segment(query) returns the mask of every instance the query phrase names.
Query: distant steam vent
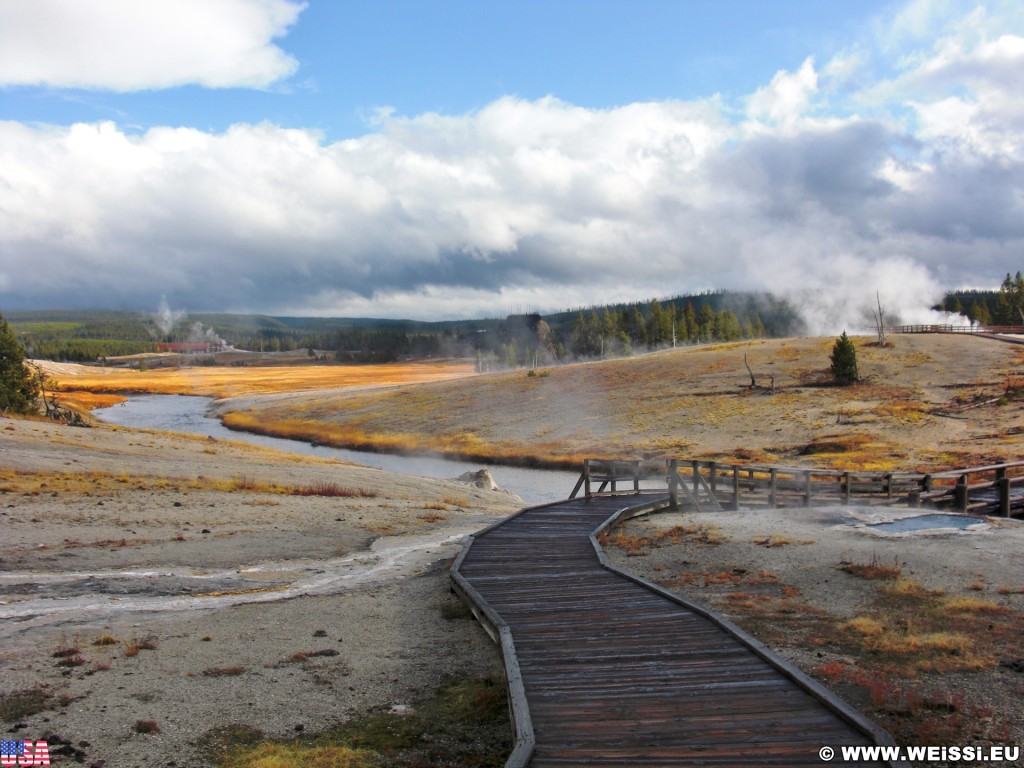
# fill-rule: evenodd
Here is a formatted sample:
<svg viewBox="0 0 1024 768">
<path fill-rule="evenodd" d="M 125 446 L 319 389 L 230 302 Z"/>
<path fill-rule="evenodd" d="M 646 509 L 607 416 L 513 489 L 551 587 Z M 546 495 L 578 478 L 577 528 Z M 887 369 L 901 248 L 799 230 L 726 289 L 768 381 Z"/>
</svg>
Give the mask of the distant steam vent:
<svg viewBox="0 0 1024 768">
<path fill-rule="evenodd" d="M 225 351 L 229 346 L 222 340 L 218 339 L 214 341 L 198 342 L 163 342 L 155 344 L 155 351 L 163 353 L 194 354 L 198 354 L 202 353 L 209 354 Z"/>
</svg>

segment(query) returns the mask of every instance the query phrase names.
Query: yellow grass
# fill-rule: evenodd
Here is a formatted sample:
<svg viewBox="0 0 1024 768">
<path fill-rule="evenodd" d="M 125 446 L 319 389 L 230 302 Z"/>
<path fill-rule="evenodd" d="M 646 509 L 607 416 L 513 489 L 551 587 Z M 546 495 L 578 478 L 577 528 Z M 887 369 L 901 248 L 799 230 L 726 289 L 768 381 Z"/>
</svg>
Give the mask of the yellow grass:
<svg viewBox="0 0 1024 768">
<path fill-rule="evenodd" d="M 129 488 L 144 490 L 166 490 L 185 492 L 190 490 L 234 493 L 371 498 L 377 494 L 364 489 L 343 487 L 328 483 L 308 486 L 295 486 L 259 481 L 247 476 L 224 478 L 201 476 L 193 478 L 174 478 L 93 471 L 81 473 L 67 472 L 35 472 L 0 468 L 0 494 L 13 493 L 36 496 L 45 495 L 103 493 Z"/>
<path fill-rule="evenodd" d="M 51 375 L 59 389 L 68 393 L 63 397 L 78 402 L 79 392 L 98 393 L 133 392 L 137 393 L 201 395 L 221 398 L 238 396 L 340 388 L 379 387 L 447 380 L 473 375 L 475 370 L 473 363 L 460 360 L 449 360 L 424 363 L 408 363 L 350 366 L 309 365 L 305 366 L 230 367 L 208 366 L 143 371 L 124 369 L 103 369 L 81 366 L 69 370 L 66 365 Z"/>
<path fill-rule="evenodd" d="M 1009 608 L 993 601 L 969 596 L 957 596 L 944 599 L 941 606 L 948 612 L 956 614 L 997 613 L 1009 613 Z"/>
<path fill-rule="evenodd" d="M 850 620 L 840 627 L 843 630 L 852 630 L 865 637 L 874 637 L 881 636 L 885 631 L 883 624 L 876 619 L 871 617 L 861 616 Z"/>
<path fill-rule="evenodd" d="M 57 397 L 58 403 L 82 411 L 87 411 L 97 408 L 103 408 L 115 406 L 127 399 L 124 395 L 79 391 L 72 392 L 61 392 Z"/>
<path fill-rule="evenodd" d="M 372 768 L 381 764 L 376 753 L 337 745 L 285 744 L 263 743 L 254 747 L 243 750 L 224 760 L 221 764 L 225 768 Z"/>
<path fill-rule="evenodd" d="M 222 421 L 229 428 L 278 437 L 295 439 L 343 448 L 394 453 L 437 453 L 474 459 L 493 460 L 522 464 L 578 466 L 589 452 L 572 450 L 572 446 L 542 443 L 531 446 L 532 451 L 520 446 L 509 446 L 498 443 L 489 444 L 471 432 L 459 432 L 440 435 L 401 431 L 375 432 L 364 430 L 353 424 L 341 424 L 310 418 L 279 418 L 265 413 L 240 411 L 225 414 Z"/>
</svg>

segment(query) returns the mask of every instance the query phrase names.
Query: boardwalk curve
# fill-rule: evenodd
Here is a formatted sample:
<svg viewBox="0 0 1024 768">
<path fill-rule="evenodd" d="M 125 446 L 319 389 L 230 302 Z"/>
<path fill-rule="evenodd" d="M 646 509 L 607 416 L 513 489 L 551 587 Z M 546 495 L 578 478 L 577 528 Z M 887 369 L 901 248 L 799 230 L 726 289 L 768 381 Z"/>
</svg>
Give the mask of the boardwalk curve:
<svg viewBox="0 0 1024 768">
<path fill-rule="evenodd" d="M 820 746 L 893 745 L 889 735 L 815 682 L 716 613 L 610 566 L 594 537 L 619 519 L 667 507 L 665 494 L 638 494 L 626 496 L 595 496 L 528 508 L 470 537 L 451 568 L 452 585 L 498 644 L 505 662 L 516 743 L 506 768 L 558 766 L 821 766 Z M 847 765 L 839 758 L 828 765 Z"/>
</svg>

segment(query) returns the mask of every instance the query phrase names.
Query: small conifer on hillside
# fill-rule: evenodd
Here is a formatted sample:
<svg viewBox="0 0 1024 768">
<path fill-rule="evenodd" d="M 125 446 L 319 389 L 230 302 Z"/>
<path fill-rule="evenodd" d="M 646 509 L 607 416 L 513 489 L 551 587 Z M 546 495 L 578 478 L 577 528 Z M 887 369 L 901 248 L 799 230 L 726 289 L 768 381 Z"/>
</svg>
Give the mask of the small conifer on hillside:
<svg viewBox="0 0 1024 768">
<path fill-rule="evenodd" d="M 835 343 L 831 355 L 831 369 L 835 382 L 840 385 L 848 385 L 856 382 L 859 378 L 855 346 L 845 330 Z"/>
</svg>

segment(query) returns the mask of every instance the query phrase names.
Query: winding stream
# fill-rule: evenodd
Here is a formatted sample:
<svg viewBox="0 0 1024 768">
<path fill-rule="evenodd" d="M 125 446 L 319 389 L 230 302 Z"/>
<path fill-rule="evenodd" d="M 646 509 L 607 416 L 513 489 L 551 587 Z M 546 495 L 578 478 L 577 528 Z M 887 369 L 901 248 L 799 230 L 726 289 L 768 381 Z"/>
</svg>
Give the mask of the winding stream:
<svg viewBox="0 0 1024 768">
<path fill-rule="evenodd" d="M 341 459 L 394 472 L 427 477 L 450 479 L 481 468 L 481 464 L 428 456 L 407 456 L 366 452 L 312 445 L 303 441 L 271 437 L 228 429 L 210 413 L 213 398 L 175 395 L 138 395 L 117 406 L 91 411 L 95 417 L 105 422 L 123 426 L 181 432 L 250 443 L 293 453 Z M 563 500 L 569 496 L 579 476 L 574 472 L 488 465 L 498 486 L 517 494 L 528 506 Z"/>
</svg>

